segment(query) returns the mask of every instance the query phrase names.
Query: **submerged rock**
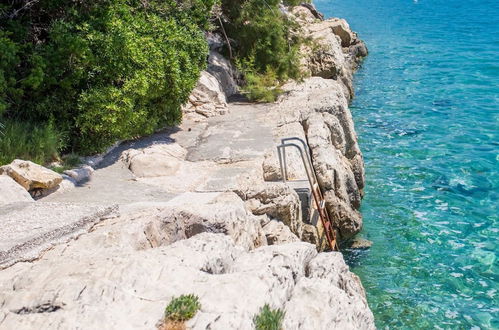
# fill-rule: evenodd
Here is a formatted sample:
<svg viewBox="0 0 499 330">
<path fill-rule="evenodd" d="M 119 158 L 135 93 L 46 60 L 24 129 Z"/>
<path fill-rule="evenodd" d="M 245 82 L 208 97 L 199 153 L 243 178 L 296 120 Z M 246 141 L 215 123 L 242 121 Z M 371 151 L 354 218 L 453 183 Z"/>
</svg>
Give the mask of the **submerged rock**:
<svg viewBox="0 0 499 330">
<path fill-rule="evenodd" d="M 348 247 L 352 249 L 360 249 L 364 250 L 368 249 L 372 246 L 373 242 L 369 240 L 361 238 L 355 237 L 352 241 L 348 243 Z"/>
</svg>

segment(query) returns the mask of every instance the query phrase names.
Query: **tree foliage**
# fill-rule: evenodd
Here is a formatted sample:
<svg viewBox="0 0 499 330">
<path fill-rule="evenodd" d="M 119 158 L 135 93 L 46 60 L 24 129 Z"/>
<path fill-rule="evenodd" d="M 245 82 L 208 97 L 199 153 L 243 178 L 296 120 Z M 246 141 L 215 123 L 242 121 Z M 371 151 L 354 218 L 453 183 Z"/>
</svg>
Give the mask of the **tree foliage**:
<svg viewBox="0 0 499 330">
<path fill-rule="evenodd" d="M 246 89 L 250 96 L 258 100 L 268 101 L 270 94 L 275 95 L 269 99 L 275 99 L 277 89 L 275 87 L 290 78 L 295 79 L 302 77 L 299 68 L 299 49 L 301 42 L 297 32 L 299 28 L 294 20 L 289 19 L 285 9 L 281 4 L 281 0 L 222 0 L 223 13 L 226 20 L 226 29 L 228 36 L 233 42 L 237 60 L 240 68 L 248 78 Z M 264 92 L 264 89 L 268 89 L 268 83 L 274 79 L 271 92 Z"/>
<path fill-rule="evenodd" d="M 152 132 L 163 125 L 177 123 L 181 116 L 180 106 L 185 103 L 205 64 L 208 49 L 202 31 L 209 26 L 210 11 L 214 0 L 200 0 L 182 1 L 97 0 L 91 1 L 41 0 L 25 9 L 26 1 L 19 1 L 1 8 L 0 13 L 3 17 L 0 24 L 0 113 L 4 118 L 39 123 L 52 121 L 55 127 L 67 135 L 67 148 L 89 153 L 99 151 L 117 139 L 125 139 Z"/>
<path fill-rule="evenodd" d="M 279 79 L 295 78 L 299 77 L 298 62 L 298 49 L 300 41 L 294 31 L 298 28 L 293 20 L 288 19 L 280 5 L 280 0 L 222 0 L 224 13 L 229 21 L 227 30 L 229 37 L 235 41 L 238 57 L 244 60 L 251 59 L 256 70 L 262 73 L 270 68 L 275 71 Z"/>
</svg>

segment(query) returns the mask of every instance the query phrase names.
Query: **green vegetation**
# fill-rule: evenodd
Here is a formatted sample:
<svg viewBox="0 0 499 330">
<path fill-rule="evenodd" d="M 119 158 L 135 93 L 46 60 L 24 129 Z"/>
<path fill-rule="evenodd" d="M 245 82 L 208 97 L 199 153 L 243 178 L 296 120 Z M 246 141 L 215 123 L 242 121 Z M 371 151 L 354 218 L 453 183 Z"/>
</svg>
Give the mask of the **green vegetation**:
<svg viewBox="0 0 499 330">
<path fill-rule="evenodd" d="M 10 120 L 4 123 L 4 127 L 0 133 L 0 164 L 6 164 L 17 158 L 28 159 L 38 163 L 45 163 L 57 160 L 58 156 L 58 149 L 64 139 L 63 135 L 56 131 L 51 121 L 45 124 L 37 125 Z"/>
<path fill-rule="evenodd" d="M 188 295 L 182 295 L 176 298 L 173 298 L 172 300 L 166 308 L 165 313 L 165 319 L 173 321 L 185 321 L 191 319 L 197 312 L 201 307 L 198 297 L 194 295 L 190 294 Z"/>
<path fill-rule="evenodd" d="M 267 303 L 260 309 L 260 313 L 254 317 L 255 328 L 258 330 L 282 330 L 282 322 L 284 318 L 284 312 L 279 309 L 271 309 Z"/>
<path fill-rule="evenodd" d="M 274 101 L 279 92 L 278 86 L 290 78 L 299 79 L 302 75 L 299 69 L 299 55 L 298 51 L 302 41 L 298 33 L 299 27 L 294 21 L 290 20 L 282 12 L 279 6 L 280 0 L 222 0 L 222 9 L 227 21 L 225 29 L 229 38 L 235 41 L 233 47 L 239 68 L 246 76 L 246 91 L 251 99 L 262 101 Z M 271 92 L 263 92 L 270 87 Z"/>
<path fill-rule="evenodd" d="M 59 141 L 56 149 L 73 150 L 84 153 L 98 152 L 118 139 L 125 139 L 152 132 L 162 126 L 177 123 L 181 117 L 180 107 L 187 99 L 205 65 L 208 50 L 202 29 L 207 28 L 213 0 L 172 1 L 106 0 L 83 1 L 47 0 L 34 2 L 25 9 L 25 1 L 16 1 L 9 5 L 0 5 L 0 119 L 25 123 L 29 126 L 42 126 L 49 122 L 54 123 L 50 126 L 68 139 Z"/>
<path fill-rule="evenodd" d="M 255 101 L 268 102 L 274 102 L 282 91 L 279 87 L 279 80 L 275 71 L 272 67 L 268 66 L 264 73 L 259 73 L 255 68 L 254 60 L 251 56 L 248 60 L 237 60 L 236 62 L 239 69 L 244 72 L 245 82 L 244 90 L 247 94 L 248 98 Z"/>
<path fill-rule="evenodd" d="M 162 127 L 178 123 L 181 118 L 181 105 L 185 103 L 201 72 L 205 68 L 208 50 L 203 31 L 214 29 L 226 31 L 231 44 L 232 59 L 245 74 L 246 80 L 245 90 L 251 99 L 265 102 L 274 101 L 281 91 L 278 87 L 287 80 L 300 78 L 298 50 L 302 42 L 298 36 L 299 27 L 282 13 L 278 0 L 101 0 L 85 1 L 43 0 L 39 1 L 19 0 L 0 4 L 0 122 L 6 126 L 0 126 L 0 165 L 16 158 L 26 158 L 42 164 L 58 159 L 61 153 L 89 154 L 102 151 L 117 140 L 149 134 Z M 295 4 L 296 0 L 286 0 L 285 4 Z"/>
</svg>

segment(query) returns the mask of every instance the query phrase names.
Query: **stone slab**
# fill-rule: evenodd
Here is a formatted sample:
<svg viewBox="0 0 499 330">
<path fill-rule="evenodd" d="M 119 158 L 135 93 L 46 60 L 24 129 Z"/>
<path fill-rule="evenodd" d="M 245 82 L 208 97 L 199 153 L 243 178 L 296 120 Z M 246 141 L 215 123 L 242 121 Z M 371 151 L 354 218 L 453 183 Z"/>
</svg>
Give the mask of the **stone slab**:
<svg viewBox="0 0 499 330">
<path fill-rule="evenodd" d="M 57 243 L 63 242 L 88 230 L 91 226 L 107 217 L 111 216 L 117 207 L 108 207 L 86 204 L 64 203 L 48 203 L 44 202 L 30 203 L 13 203 L 0 209 L 0 253 L 0 269 L 21 261 L 35 260 L 43 251 Z"/>
</svg>

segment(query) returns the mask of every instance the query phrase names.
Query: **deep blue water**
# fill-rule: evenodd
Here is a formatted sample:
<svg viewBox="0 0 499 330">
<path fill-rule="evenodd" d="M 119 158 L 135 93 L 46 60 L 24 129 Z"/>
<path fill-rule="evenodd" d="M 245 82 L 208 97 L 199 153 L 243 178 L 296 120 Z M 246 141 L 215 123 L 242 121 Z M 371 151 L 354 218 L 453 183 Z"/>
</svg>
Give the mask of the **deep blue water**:
<svg viewBox="0 0 499 330">
<path fill-rule="evenodd" d="M 361 277 L 379 328 L 499 329 L 498 243 L 499 165 L 499 0 L 355 0 L 316 0 L 315 4 L 327 16 L 345 17 L 369 47 L 370 54 L 356 75 L 356 97 L 351 106 L 366 164 L 366 193 L 362 208 L 364 227 L 362 235 L 375 243 L 370 250 L 357 254 L 350 252 L 346 256 L 354 272 Z"/>
</svg>

